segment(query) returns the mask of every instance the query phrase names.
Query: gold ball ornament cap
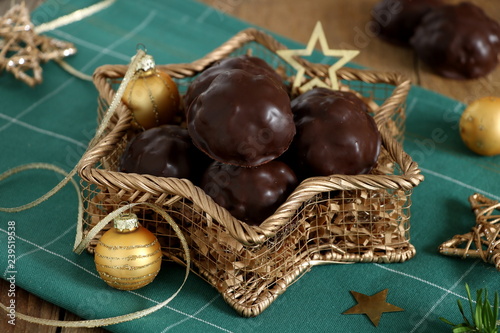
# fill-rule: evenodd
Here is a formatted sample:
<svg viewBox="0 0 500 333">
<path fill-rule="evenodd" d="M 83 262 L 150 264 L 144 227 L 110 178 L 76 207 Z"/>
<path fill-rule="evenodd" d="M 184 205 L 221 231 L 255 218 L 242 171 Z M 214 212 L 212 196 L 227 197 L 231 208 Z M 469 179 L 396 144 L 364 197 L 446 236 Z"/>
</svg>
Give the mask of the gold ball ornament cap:
<svg viewBox="0 0 500 333">
<path fill-rule="evenodd" d="M 136 72 L 142 71 L 147 72 L 147 71 L 155 69 L 156 65 L 154 59 L 151 55 L 145 54 L 142 58 L 137 64 L 135 71 Z M 132 57 L 131 62 L 133 62 L 135 57 Z"/>
<path fill-rule="evenodd" d="M 158 126 L 171 123 L 180 109 L 180 96 L 177 85 L 167 73 L 157 70 L 153 57 L 149 55 L 144 55 L 135 68 L 135 73 L 127 85 L 121 100 L 130 110 L 133 116 L 132 125 L 137 128 L 146 130 Z"/>
<path fill-rule="evenodd" d="M 114 220 L 114 227 L 103 234 L 95 248 L 95 264 L 101 278 L 111 287 L 122 290 L 136 290 L 152 282 L 159 272 L 162 260 L 162 256 L 161 247 L 155 235 L 145 228 L 140 225 L 135 214 L 130 213 L 121 215 Z"/>
<path fill-rule="evenodd" d="M 137 215 L 133 213 L 129 213 L 125 214 L 122 214 L 114 219 L 114 228 L 119 232 L 131 232 L 137 229 L 139 226 Z"/>
</svg>

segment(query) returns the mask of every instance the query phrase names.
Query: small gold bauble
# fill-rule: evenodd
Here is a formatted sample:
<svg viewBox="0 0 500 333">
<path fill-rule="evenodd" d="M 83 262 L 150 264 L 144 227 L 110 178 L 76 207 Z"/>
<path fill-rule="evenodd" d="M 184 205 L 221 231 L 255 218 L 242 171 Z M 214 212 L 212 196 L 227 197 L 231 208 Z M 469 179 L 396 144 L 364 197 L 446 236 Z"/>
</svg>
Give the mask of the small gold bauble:
<svg viewBox="0 0 500 333">
<path fill-rule="evenodd" d="M 110 229 L 102 235 L 95 249 L 95 259 L 96 268 L 101 278 L 110 286 L 122 290 L 134 290 L 142 287 L 152 282 L 157 275 L 160 269 L 162 258 L 162 254 L 160 245 L 155 235 L 145 228 L 139 225 L 137 217 L 134 213 L 120 215 L 114 221 L 114 227 Z"/>
<path fill-rule="evenodd" d="M 122 99 L 123 103 L 131 110 L 133 117 L 133 125 L 138 128 L 147 129 L 172 122 L 180 107 L 180 97 L 177 86 L 170 76 L 166 73 L 156 69 L 153 60 L 151 56 L 145 56 L 145 60 L 140 63 L 134 75 L 126 87 Z"/>
<path fill-rule="evenodd" d="M 491 156 L 500 154 L 500 97 L 483 97 L 471 103 L 464 111 L 460 120 L 460 134 L 463 141 L 470 149 L 480 155 Z"/>
</svg>

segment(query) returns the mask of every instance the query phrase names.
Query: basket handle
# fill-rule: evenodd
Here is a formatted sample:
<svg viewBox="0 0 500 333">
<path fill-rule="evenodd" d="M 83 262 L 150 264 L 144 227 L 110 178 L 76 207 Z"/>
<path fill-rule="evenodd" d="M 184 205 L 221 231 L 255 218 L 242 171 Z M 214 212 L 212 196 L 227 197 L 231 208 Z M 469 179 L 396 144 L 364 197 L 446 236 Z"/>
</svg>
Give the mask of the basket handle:
<svg viewBox="0 0 500 333">
<path fill-rule="evenodd" d="M 114 127 L 112 132 L 108 134 L 100 141 L 96 141 L 92 146 L 90 145 L 78 163 L 77 167 L 78 169 L 79 175 L 85 177 L 84 175 L 87 169 L 97 164 L 103 154 L 106 155 L 114 150 L 114 146 L 118 143 L 127 130 L 132 119 L 132 115 L 127 115 L 124 117 L 119 117 Z"/>
</svg>

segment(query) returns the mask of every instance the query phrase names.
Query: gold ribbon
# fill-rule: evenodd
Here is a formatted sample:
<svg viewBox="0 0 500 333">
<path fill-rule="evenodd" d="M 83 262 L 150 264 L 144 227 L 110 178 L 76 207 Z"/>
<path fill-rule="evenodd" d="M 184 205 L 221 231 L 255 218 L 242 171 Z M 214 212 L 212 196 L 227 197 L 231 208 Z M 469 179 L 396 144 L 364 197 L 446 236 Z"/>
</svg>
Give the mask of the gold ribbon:
<svg viewBox="0 0 500 333">
<path fill-rule="evenodd" d="M 77 10 L 67 15 L 62 16 L 52 21 L 45 23 L 39 25 L 35 27 L 35 33 L 39 34 L 82 20 L 87 17 L 91 16 L 112 5 L 116 0 L 104 0 L 91 6 Z M 60 59 L 56 61 L 65 71 L 78 78 L 85 81 L 92 81 L 92 76 L 86 74 L 81 72 L 63 60 Z"/>
<path fill-rule="evenodd" d="M 150 308 L 127 314 L 113 317 L 100 319 L 75 321 L 64 321 L 47 319 L 30 316 L 16 311 L 16 317 L 26 321 L 38 324 L 51 326 L 70 327 L 99 327 L 111 325 L 133 320 L 146 316 L 158 310 L 166 305 L 177 296 L 186 282 L 190 272 L 190 254 L 187 242 L 180 229 L 170 216 L 157 205 L 149 203 L 136 203 L 121 207 L 109 214 L 94 227 L 90 231 L 88 235 L 82 241 L 80 232 L 75 242 L 74 252 L 81 253 L 96 234 L 113 219 L 126 210 L 137 205 L 145 205 L 152 209 L 162 216 L 169 224 L 175 232 L 177 236 L 180 240 L 186 257 L 186 269 L 183 281 L 181 285 L 174 294 L 164 301 Z M 0 303 L 0 308 L 7 312 L 9 311 L 5 304 Z M 81 218 L 78 222 L 78 231 L 83 227 Z"/>
<path fill-rule="evenodd" d="M 68 173 L 54 165 L 37 163 L 25 165 L 11 169 L 0 175 L 0 181 L 5 179 L 21 171 L 33 169 L 49 169 L 65 175 L 65 178 L 51 190 L 39 198 L 30 203 L 18 207 L 6 208 L 0 207 L 0 211 L 7 212 L 18 212 L 32 208 L 49 198 L 56 193 L 70 181 L 74 177 L 77 172 L 77 165 Z M 126 86 L 134 74 L 137 65 L 146 54 L 143 50 L 139 49 L 136 55 L 131 62 L 123 80 L 119 87 L 115 96 L 109 108 L 105 114 L 100 125 L 99 126 L 94 137 L 90 142 L 86 151 L 93 147 L 98 141 L 107 127 L 112 116 L 118 106 L 119 105 Z"/>
<path fill-rule="evenodd" d="M 33 28 L 33 32 L 37 35 L 79 21 L 107 8 L 113 4 L 117 0 L 103 0 L 88 7 L 80 9 L 46 23 L 41 24 Z M 92 81 L 92 76 L 86 74 L 76 69 L 62 59 L 55 59 L 56 62 L 65 70 L 72 75 L 83 80 Z M 11 7 L 14 6 L 16 1 L 12 0 L 11 3 Z M 2 47 L 2 40 L 0 40 L 0 50 Z"/>
<path fill-rule="evenodd" d="M 102 220 L 88 232 L 87 236 L 83 239 L 83 204 L 80 195 L 79 186 L 73 178 L 77 171 L 77 165 L 68 173 L 54 165 L 42 163 L 33 163 L 11 169 L 0 175 L 0 181 L 22 171 L 34 169 L 47 169 L 61 174 L 66 177 L 52 189 L 41 197 L 27 204 L 21 206 L 9 208 L 4 208 L 0 207 L 0 211 L 5 212 L 18 212 L 29 209 L 36 206 L 49 198 L 70 182 L 71 182 L 77 191 L 78 195 L 78 214 L 77 231 L 73 251 L 79 254 L 85 249 L 87 245 L 95 236 L 100 231 L 114 218 L 124 211 L 136 205 L 146 205 L 161 215 L 171 226 L 180 240 L 186 257 L 186 271 L 183 282 L 177 291 L 165 301 L 147 309 L 124 315 L 108 318 L 91 320 L 73 321 L 68 321 L 52 320 L 34 317 L 17 312 L 15 313 L 18 318 L 26 321 L 43 325 L 66 327 L 97 327 L 111 325 L 140 318 L 156 311 L 169 303 L 172 299 L 176 297 L 184 285 L 190 272 L 190 255 L 186 240 L 177 224 L 173 220 L 160 206 L 149 203 L 136 203 L 119 208 L 111 213 Z M 118 106 L 121 102 L 121 98 L 128 83 L 133 76 L 138 65 L 141 62 L 146 54 L 143 50 L 139 49 L 133 58 L 125 75 L 110 105 L 97 129 L 95 136 L 90 142 L 88 146 L 87 151 L 93 147 L 98 141 L 107 127 L 111 118 Z M 0 308 L 7 312 L 9 311 L 4 304 L 0 303 Z"/>
<path fill-rule="evenodd" d="M 56 29 L 63 26 L 76 22 L 92 15 L 112 5 L 116 0 L 103 0 L 103 1 L 82 9 L 77 10 L 68 14 L 46 23 L 40 25 L 35 27 L 34 30 L 37 34 Z"/>
<path fill-rule="evenodd" d="M 79 21 L 111 6 L 116 0 L 104 0 L 88 7 L 81 9 L 75 11 L 51 21 L 40 25 L 35 27 L 34 28 L 35 33 L 39 34 Z M 62 68 L 72 75 L 80 79 L 88 81 L 92 81 L 92 77 L 76 69 L 65 61 L 61 59 L 56 61 Z"/>
</svg>

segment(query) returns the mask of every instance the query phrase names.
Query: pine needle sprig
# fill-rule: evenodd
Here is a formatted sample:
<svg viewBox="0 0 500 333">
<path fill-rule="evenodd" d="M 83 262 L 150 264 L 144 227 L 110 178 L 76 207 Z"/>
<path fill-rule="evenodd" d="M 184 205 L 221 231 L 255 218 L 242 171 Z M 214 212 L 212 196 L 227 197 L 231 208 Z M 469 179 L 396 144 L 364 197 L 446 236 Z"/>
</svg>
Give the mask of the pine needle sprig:
<svg viewBox="0 0 500 333">
<path fill-rule="evenodd" d="M 474 308 L 474 306 L 469 286 L 466 283 L 465 287 L 467 294 L 472 319 L 470 321 L 466 315 L 461 301 L 457 300 L 458 307 L 463 319 L 463 322 L 459 324 L 455 324 L 444 318 L 440 317 L 439 319 L 447 324 L 452 325 L 452 333 L 498 333 L 498 327 L 500 324 L 500 320 L 498 319 L 499 311 L 499 296 L 496 291 L 494 295 L 493 307 L 491 304 L 488 297 L 488 293 L 487 289 L 480 289 L 476 291 L 476 303 Z"/>
</svg>

